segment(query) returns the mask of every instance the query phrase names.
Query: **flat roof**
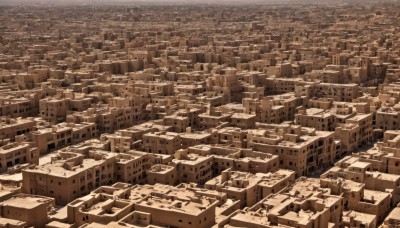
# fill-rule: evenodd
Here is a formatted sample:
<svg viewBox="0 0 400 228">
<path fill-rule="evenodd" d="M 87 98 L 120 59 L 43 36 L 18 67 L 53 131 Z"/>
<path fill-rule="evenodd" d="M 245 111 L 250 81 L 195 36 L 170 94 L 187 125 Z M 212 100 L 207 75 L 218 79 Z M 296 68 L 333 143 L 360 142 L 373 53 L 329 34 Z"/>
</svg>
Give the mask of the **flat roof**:
<svg viewBox="0 0 400 228">
<path fill-rule="evenodd" d="M 53 199 L 51 198 L 50 198 L 42 196 L 30 195 L 21 194 L 14 196 L 0 203 L 0 204 L 4 206 L 8 206 L 17 208 L 32 209 L 47 203 Z"/>
</svg>

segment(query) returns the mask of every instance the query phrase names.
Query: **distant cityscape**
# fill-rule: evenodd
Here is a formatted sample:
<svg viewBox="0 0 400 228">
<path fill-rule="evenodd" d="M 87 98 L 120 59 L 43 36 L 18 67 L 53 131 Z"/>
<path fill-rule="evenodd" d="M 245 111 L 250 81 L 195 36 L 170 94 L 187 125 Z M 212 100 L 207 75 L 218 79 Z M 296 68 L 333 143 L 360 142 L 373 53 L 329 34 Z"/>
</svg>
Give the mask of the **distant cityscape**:
<svg viewBox="0 0 400 228">
<path fill-rule="evenodd" d="M 333 0 L 329 1 L 183 1 L 36 1 L 0 1 L 0 227 L 11 228 L 34 227 L 59 228 L 145 227 L 252 228 L 395 228 L 400 227 L 400 1 Z"/>
</svg>

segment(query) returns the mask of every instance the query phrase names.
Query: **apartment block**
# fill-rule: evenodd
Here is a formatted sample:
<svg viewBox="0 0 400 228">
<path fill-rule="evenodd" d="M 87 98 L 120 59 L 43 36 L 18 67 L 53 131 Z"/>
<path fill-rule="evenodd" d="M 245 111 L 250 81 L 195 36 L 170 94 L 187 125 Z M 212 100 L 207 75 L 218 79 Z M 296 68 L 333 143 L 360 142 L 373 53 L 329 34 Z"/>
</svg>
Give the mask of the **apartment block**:
<svg viewBox="0 0 400 228">
<path fill-rule="evenodd" d="M 39 150 L 30 143 L 18 142 L 14 142 L 16 143 L 11 143 L 0 147 L 0 172 L 3 173 L 8 171 L 8 169 L 18 165 L 27 163 L 37 165 L 39 164 Z"/>
<path fill-rule="evenodd" d="M 272 194 L 277 193 L 295 181 L 295 175 L 294 171 L 286 170 L 279 170 L 274 173 L 258 173 L 254 174 L 226 169 L 220 173 L 222 174 L 206 182 L 203 188 L 226 193 L 228 198 L 240 201 L 241 208 L 252 206 L 262 199 Z"/>
<path fill-rule="evenodd" d="M 44 165 L 35 167 L 31 169 L 26 169 L 22 171 L 23 179 L 24 181 L 22 189 L 22 193 L 41 195 L 54 198 L 57 205 L 65 205 L 79 197 L 87 194 L 92 190 L 102 185 L 113 184 L 115 177 L 115 155 L 101 151 L 90 151 L 88 155 L 84 155 L 70 152 L 60 152 L 56 157 L 52 158 L 52 162 Z"/>
</svg>

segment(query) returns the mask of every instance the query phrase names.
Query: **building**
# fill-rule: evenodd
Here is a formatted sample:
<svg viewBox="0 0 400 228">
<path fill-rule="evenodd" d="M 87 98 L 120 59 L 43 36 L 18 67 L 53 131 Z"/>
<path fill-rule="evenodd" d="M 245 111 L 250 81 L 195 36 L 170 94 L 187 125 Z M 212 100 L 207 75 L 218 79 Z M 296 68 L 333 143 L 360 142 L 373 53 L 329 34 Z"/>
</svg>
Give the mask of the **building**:
<svg viewBox="0 0 400 228">
<path fill-rule="evenodd" d="M 64 205 L 79 197 L 87 194 L 92 190 L 102 185 L 112 184 L 115 179 L 115 155 L 102 151 L 90 151 L 87 155 L 80 154 L 69 152 L 60 152 L 57 156 L 53 158 L 51 163 L 35 167 L 30 169 L 26 169 L 22 171 L 23 179 L 23 184 L 22 191 L 23 193 L 47 196 L 54 198 L 57 205 Z"/>
<path fill-rule="evenodd" d="M 337 152 L 334 137 L 334 133 L 326 131 L 317 131 L 311 128 L 306 128 L 295 125 L 281 124 L 283 125 L 266 125 L 267 129 L 251 130 L 247 136 L 248 144 L 248 148 L 261 152 L 279 155 L 279 168 L 288 169 L 296 171 L 296 176 L 300 176 L 310 174 L 322 167 L 326 167 L 335 162 Z"/>
<path fill-rule="evenodd" d="M 18 194 L 0 203 L 0 209 L 2 220 L 0 223 L 3 223 L 5 226 L 3 218 L 8 220 L 7 222 L 9 226 L 20 227 L 27 226 L 40 227 L 44 227 L 50 220 L 49 215 L 55 207 L 54 199 L 48 197 L 33 195 L 22 194 Z"/>
<path fill-rule="evenodd" d="M 3 173 L 8 171 L 8 169 L 13 167 L 14 166 L 27 163 L 30 164 L 38 165 L 39 163 L 39 150 L 31 144 L 22 142 L 23 143 L 14 142 L 16 143 L 11 143 L 0 147 L 0 172 Z"/>
<path fill-rule="evenodd" d="M 203 188 L 226 193 L 228 198 L 240 201 L 241 208 L 250 207 L 271 194 L 277 193 L 295 181 L 295 175 L 294 171 L 286 170 L 279 170 L 273 173 L 258 173 L 254 174 L 236 171 L 231 171 L 229 168 L 221 172 L 221 175 L 206 182 Z"/>
</svg>

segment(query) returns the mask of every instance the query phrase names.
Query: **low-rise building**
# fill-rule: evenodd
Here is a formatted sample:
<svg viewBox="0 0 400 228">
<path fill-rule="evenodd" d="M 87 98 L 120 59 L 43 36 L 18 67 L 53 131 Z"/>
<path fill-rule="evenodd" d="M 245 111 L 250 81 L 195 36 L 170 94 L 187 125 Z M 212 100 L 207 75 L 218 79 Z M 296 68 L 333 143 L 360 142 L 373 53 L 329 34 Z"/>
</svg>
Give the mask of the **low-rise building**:
<svg viewBox="0 0 400 228">
<path fill-rule="evenodd" d="M 11 143 L 0 147 L 0 171 L 1 173 L 5 172 L 10 168 L 16 165 L 28 163 L 38 165 L 39 163 L 39 150 L 30 143 L 18 142 L 14 142 L 16 143 Z"/>
<path fill-rule="evenodd" d="M 107 152 L 94 150 L 96 151 L 91 151 L 86 155 L 79 154 L 71 152 L 59 152 L 57 156 L 53 158 L 51 163 L 46 164 L 32 168 L 22 170 L 23 181 L 22 193 L 41 195 L 55 198 L 56 205 L 64 205 L 79 197 L 87 194 L 92 190 L 102 185 L 112 184 L 115 179 L 115 155 Z"/>
<path fill-rule="evenodd" d="M 228 198 L 240 201 L 241 208 L 246 207 L 250 207 L 262 199 L 272 194 L 277 193 L 295 181 L 295 175 L 294 171 L 286 170 L 279 170 L 273 173 L 259 173 L 253 174 L 244 172 L 234 171 L 228 169 L 221 172 L 221 175 L 206 182 L 204 186 L 205 189 L 214 190 L 226 193 Z"/>
<path fill-rule="evenodd" d="M 0 225 L 7 221 L 2 220 L 7 218 L 10 227 L 22 227 L 26 226 L 33 227 L 44 227 L 50 220 L 49 215 L 55 207 L 55 203 L 54 199 L 47 197 L 35 195 L 22 194 L 18 194 L 0 203 L 0 210 L 2 221 L 0 221 Z"/>
<path fill-rule="evenodd" d="M 166 154 L 171 155 L 175 153 L 175 151 L 180 149 L 181 147 L 181 141 L 180 136 L 178 133 L 172 132 L 155 132 L 153 133 L 147 133 L 143 135 L 143 150 L 150 153 Z"/>
</svg>

